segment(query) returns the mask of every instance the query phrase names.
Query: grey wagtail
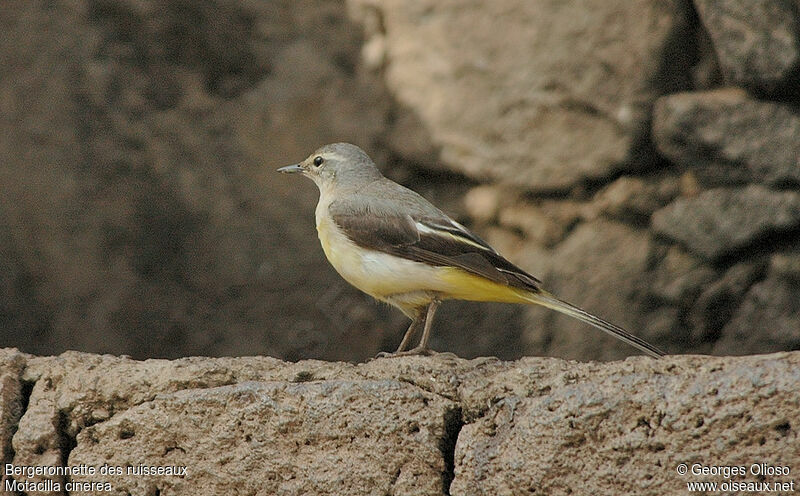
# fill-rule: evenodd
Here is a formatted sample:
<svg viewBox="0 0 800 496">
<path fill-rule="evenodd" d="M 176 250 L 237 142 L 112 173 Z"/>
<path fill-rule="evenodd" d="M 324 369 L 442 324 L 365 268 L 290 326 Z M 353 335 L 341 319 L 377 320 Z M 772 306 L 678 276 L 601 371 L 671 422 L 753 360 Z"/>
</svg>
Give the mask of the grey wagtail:
<svg viewBox="0 0 800 496">
<path fill-rule="evenodd" d="M 384 177 L 369 156 L 357 146 L 345 142 L 323 146 L 302 162 L 277 169 L 284 173 L 300 173 L 312 179 L 321 192 L 315 214 L 318 236 L 327 259 L 346 281 L 371 296 L 396 307 L 413 320 L 394 355 L 429 354 L 428 344 L 434 315 L 441 301 L 451 299 L 474 301 L 538 304 L 583 321 L 655 357 L 665 355 L 659 349 L 615 325 L 557 298 L 541 288 L 541 282 L 507 260 L 484 241 L 416 193 Z M 421 327 L 423 331 L 418 346 L 407 351 L 411 340 Z"/>
</svg>

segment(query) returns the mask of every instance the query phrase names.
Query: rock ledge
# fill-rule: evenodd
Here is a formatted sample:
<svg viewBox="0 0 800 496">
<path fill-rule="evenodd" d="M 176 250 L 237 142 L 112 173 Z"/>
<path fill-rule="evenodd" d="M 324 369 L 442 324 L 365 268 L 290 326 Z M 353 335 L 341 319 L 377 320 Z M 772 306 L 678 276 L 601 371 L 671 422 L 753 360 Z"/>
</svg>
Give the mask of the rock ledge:
<svg viewBox="0 0 800 496">
<path fill-rule="evenodd" d="M 464 360 L 448 355 L 376 360 L 359 365 L 313 361 L 290 363 L 267 357 L 203 358 L 137 361 L 122 357 L 68 352 L 56 357 L 38 357 L 0 349 L 0 435 L 5 463 L 21 467 L 94 467 L 97 473 L 66 476 L 33 475 L 27 481 L 62 485 L 74 482 L 108 484 L 109 494 L 530 494 L 685 494 L 687 481 L 790 483 L 799 467 L 800 352 L 741 357 L 674 356 L 660 360 L 638 357 L 611 363 L 578 363 L 549 358 L 525 358 L 512 363 L 491 359 Z M 678 475 L 680 463 L 704 466 L 744 466 L 748 473 L 737 477 Z M 791 468 L 789 475 L 757 476 L 748 472 L 752 464 Z"/>
</svg>

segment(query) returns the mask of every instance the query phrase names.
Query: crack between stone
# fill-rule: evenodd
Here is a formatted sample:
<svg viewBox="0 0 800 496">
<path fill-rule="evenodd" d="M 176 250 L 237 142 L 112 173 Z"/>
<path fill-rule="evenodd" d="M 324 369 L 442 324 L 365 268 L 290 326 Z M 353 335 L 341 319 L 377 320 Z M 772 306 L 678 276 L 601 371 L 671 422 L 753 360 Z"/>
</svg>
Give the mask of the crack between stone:
<svg viewBox="0 0 800 496">
<path fill-rule="evenodd" d="M 444 469 L 442 473 L 442 493 L 447 496 L 450 494 L 450 486 L 455 476 L 455 450 L 460 432 L 466 423 L 464 419 L 462 399 L 457 395 L 448 395 L 416 383 L 407 377 L 400 376 L 394 379 L 400 382 L 406 383 L 420 390 L 453 402 L 454 406 L 445 411 L 443 421 L 443 435 L 439 440 L 438 447 L 444 462 Z M 61 465 L 65 467 L 69 465 L 69 458 L 72 451 L 77 445 L 77 435 L 80 431 L 75 436 L 69 435 L 69 412 L 61 410 L 58 414 L 58 422 L 56 426 Z M 36 381 L 23 381 L 25 366 L 20 370 L 20 413 L 17 419 L 12 438 L 19 426 L 19 421 L 27 411 Z M 109 418 L 94 422 L 87 426 L 101 424 L 108 421 L 117 414 L 156 398 L 151 398 L 140 403 L 133 404 L 124 409 L 109 416 Z M 195 387 L 182 388 L 172 392 L 194 389 L 208 389 L 238 383 L 236 380 L 229 383 L 199 388 Z M 8 447 L 9 460 L 13 460 L 15 454 L 12 447 Z M 473 412 L 473 419 L 483 417 L 486 412 Z M 367 374 L 356 373 L 365 380 L 375 379 Z M 69 496 L 69 492 L 63 489 L 61 494 Z M 63 483 L 69 482 L 65 476 Z"/>
<path fill-rule="evenodd" d="M 29 406 L 30 400 L 36 381 L 26 381 L 23 379 L 27 366 L 27 362 L 24 366 L 20 367 L 17 377 L 19 384 L 19 411 L 15 416 L 15 421 L 10 429 L 11 431 L 8 438 L 9 442 L 8 446 L 2 446 L 4 463 L 13 463 L 16 457 L 16 453 L 13 447 L 13 438 L 16 434 L 19 428 L 20 421 L 27 411 Z M 14 494 L 21 496 L 26 496 L 26 493 L 20 492 Z M 5 486 L 6 477 L 3 475 L 2 480 L 3 486 Z"/>
<path fill-rule="evenodd" d="M 196 390 L 205 390 L 241 384 L 243 382 L 247 382 L 247 380 L 240 380 L 236 379 L 226 382 L 213 385 L 180 387 L 174 390 L 169 390 L 156 392 L 148 397 L 137 402 L 132 402 L 129 404 L 121 405 L 121 408 L 116 408 L 111 410 L 107 418 L 99 419 L 83 419 L 84 423 L 78 429 L 74 438 L 79 434 L 84 429 L 105 423 L 111 420 L 117 415 L 139 406 L 156 400 L 161 395 L 178 393 L 183 391 Z M 298 381 L 286 380 L 290 383 Z M 113 405 L 113 400 L 107 403 Z M 71 435 L 66 437 L 73 438 Z"/>
<path fill-rule="evenodd" d="M 764 231 L 744 245 L 724 253 L 708 263 L 714 267 L 726 270 L 736 264 L 753 259 L 754 254 L 767 258 L 773 254 L 792 247 L 792 243 L 800 234 L 800 224 L 785 228 L 771 228 Z"/>
<path fill-rule="evenodd" d="M 413 386 L 416 388 L 426 392 L 440 397 L 460 404 L 461 400 L 458 396 L 451 396 L 434 390 L 426 387 L 415 382 L 411 379 L 407 377 L 400 376 L 396 380 Z"/>
<path fill-rule="evenodd" d="M 58 423 L 56 427 L 57 428 L 58 444 L 60 452 L 60 459 L 62 467 L 67 467 L 69 464 L 69 457 L 71 452 L 77 445 L 76 437 L 70 436 L 68 433 L 69 415 L 65 412 L 59 409 L 58 416 Z M 69 476 L 65 475 L 63 478 L 64 488 L 63 493 L 65 496 L 69 496 L 70 493 L 66 490 L 66 483 L 71 481 L 70 480 Z"/>
<path fill-rule="evenodd" d="M 18 380 L 20 384 L 19 391 L 19 411 L 18 415 L 15 415 L 16 419 L 14 424 L 11 428 L 11 432 L 9 434 L 9 445 L 3 447 L 3 451 L 4 459 L 9 463 L 13 462 L 16 455 L 16 453 L 11 442 L 19 427 L 19 423 L 21 419 L 27 411 L 34 386 L 35 386 L 35 381 L 26 381 L 22 380 L 25 368 L 23 367 L 20 371 Z"/>
<path fill-rule="evenodd" d="M 445 467 L 442 473 L 442 491 L 445 496 L 450 496 L 450 487 L 455 477 L 455 451 L 459 435 L 462 429 L 465 424 L 463 419 L 462 408 L 460 405 L 446 411 L 444 415 L 444 430 L 442 438 L 439 441 L 439 449 L 442 455 Z"/>
<path fill-rule="evenodd" d="M 465 421 L 463 399 L 457 394 L 453 396 L 441 393 L 416 383 L 409 378 L 402 375 L 394 379 L 400 382 L 406 383 L 422 391 L 438 396 L 456 404 L 445 411 L 443 418 L 443 433 L 437 444 L 444 463 L 444 469 L 441 476 L 442 484 L 442 495 L 450 496 L 450 488 L 455 476 L 455 452 L 459 436 L 462 429 L 468 422 Z M 470 413 L 471 422 L 477 420 L 485 416 L 491 408 Z M 367 374 L 356 373 L 365 380 L 372 380 Z M 399 476 L 399 472 L 394 477 L 393 486 Z"/>
<path fill-rule="evenodd" d="M 117 415 L 131 409 L 146 403 L 154 401 L 160 394 L 171 394 L 194 389 L 203 390 L 239 384 L 239 381 L 234 380 L 229 382 L 201 387 L 192 387 L 180 388 L 173 391 L 165 391 L 155 394 L 140 402 L 135 402 L 119 410 L 112 410 L 107 418 L 100 420 L 88 420 L 80 429 L 79 427 L 74 437 L 68 434 L 69 415 L 67 411 L 58 411 L 58 424 L 57 428 L 58 442 L 63 467 L 68 465 L 68 460 L 72 450 L 77 446 L 77 436 L 84 429 L 110 421 Z M 64 494 L 69 494 L 66 490 Z"/>
<path fill-rule="evenodd" d="M 91 421 L 77 431 L 74 436 L 70 436 L 68 426 L 70 417 L 68 411 L 60 410 L 58 413 L 58 423 L 56 427 L 56 432 L 60 454 L 61 465 L 66 468 L 69 464 L 69 457 L 72 451 L 77 445 L 77 436 L 83 429 L 109 421 L 116 415 L 123 412 L 140 405 L 155 400 L 159 394 L 172 393 L 194 389 L 210 389 L 227 386 L 240 383 L 235 380 L 212 386 L 198 387 L 192 387 L 180 388 L 173 391 L 157 393 L 150 397 L 140 402 L 131 404 L 121 410 L 112 412 L 108 418 L 91 422 Z M 71 494 L 65 489 L 61 492 L 66 496 Z M 69 482 L 68 477 L 64 477 L 63 482 Z M 32 393 L 34 383 L 31 383 L 30 389 Z M 30 392 L 27 399 L 29 400 Z"/>
</svg>

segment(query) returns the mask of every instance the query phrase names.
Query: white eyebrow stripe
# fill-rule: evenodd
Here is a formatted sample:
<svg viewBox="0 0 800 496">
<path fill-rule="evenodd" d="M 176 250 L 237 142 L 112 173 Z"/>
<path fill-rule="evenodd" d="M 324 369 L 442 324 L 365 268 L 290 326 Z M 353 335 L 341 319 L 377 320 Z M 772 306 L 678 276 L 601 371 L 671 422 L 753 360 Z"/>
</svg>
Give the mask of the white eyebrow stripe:
<svg viewBox="0 0 800 496">
<path fill-rule="evenodd" d="M 451 238 L 458 242 L 470 245 L 484 251 L 495 252 L 491 249 L 487 249 L 487 247 L 468 238 L 457 234 L 449 230 L 437 229 L 437 226 L 432 226 L 416 221 L 415 225 L 418 231 L 422 233 Z M 459 229 L 459 231 L 464 230 L 463 226 L 454 223 Z"/>
</svg>

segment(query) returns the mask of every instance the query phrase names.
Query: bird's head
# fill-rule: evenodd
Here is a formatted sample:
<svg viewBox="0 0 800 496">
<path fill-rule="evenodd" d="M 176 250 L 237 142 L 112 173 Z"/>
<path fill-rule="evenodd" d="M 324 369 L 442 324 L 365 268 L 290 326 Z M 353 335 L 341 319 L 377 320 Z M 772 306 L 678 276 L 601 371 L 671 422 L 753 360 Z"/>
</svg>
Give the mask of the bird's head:
<svg viewBox="0 0 800 496">
<path fill-rule="evenodd" d="M 277 169 L 278 172 L 287 173 L 300 173 L 312 179 L 321 190 L 334 185 L 358 186 L 382 177 L 381 173 L 367 154 L 357 146 L 346 143 L 336 143 L 323 146 L 310 155 L 302 162 Z"/>
</svg>

